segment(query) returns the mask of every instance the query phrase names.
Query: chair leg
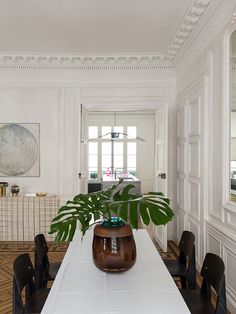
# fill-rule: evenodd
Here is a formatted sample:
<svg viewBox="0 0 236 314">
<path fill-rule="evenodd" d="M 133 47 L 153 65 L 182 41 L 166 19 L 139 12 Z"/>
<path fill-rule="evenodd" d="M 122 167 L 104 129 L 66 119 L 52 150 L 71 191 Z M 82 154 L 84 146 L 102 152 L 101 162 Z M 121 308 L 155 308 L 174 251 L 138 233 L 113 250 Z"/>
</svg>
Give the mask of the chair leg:
<svg viewBox="0 0 236 314">
<path fill-rule="evenodd" d="M 19 293 L 15 277 L 14 275 L 13 280 L 13 294 L 12 313 L 15 314 L 20 314 L 24 313 L 24 309 L 21 296 Z"/>
<path fill-rule="evenodd" d="M 181 287 L 182 289 L 186 289 L 187 288 L 186 277 L 182 277 L 181 275 L 180 279 L 181 283 Z"/>
<path fill-rule="evenodd" d="M 192 252 L 192 257 L 191 255 L 190 263 L 187 275 L 188 287 L 190 289 L 196 289 L 196 268 L 195 251 L 195 247 L 194 245 Z"/>
</svg>

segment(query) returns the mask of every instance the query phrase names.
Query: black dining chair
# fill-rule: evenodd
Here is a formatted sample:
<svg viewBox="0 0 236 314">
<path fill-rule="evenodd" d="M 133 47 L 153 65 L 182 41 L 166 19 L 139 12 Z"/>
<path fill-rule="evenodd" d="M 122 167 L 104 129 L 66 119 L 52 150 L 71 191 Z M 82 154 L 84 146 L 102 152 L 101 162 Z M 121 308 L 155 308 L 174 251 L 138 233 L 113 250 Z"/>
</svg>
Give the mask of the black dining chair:
<svg viewBox="0 0 236 314">
<path fill-rule="evenodd" d="M 36 270 L 35 279 L 35 283 L 37 288 L 46 288 L 47 286 L 48 281 L 51 281 L 55 279 L 58 271 L 61 265 L 61 262 L 58 262 L 50 263 L 49 260 L 47 253 L 48 253 L 48 246 L 44 235 L 43 234 L 39 234 L 35 236 L 35 272 Z"/>
<path fill-rule="evenodd" d="M 183 231 L 179 244 L 179 255 L 177 260 L 172 260 L 164 259 L 164 262 L 168 270 L 173 277 L 179 277 L 181 282 L 182 289 L 186 289 L 187 287 L 191 289 L 196 289 L 196 271 L 195 248 L 195 237 L 193 233 L 189 231 Z"/>
<path fill-rule="evenodd" d="M 180 290 L 181 293 L 189 309 L 192 314 L 212 314 L 210 313 L 219 314 L 227 314 L 226 300 L 225 279 L 224 273 L 225 269 L 224 263 L 220 257 L 212 253 L 207 253 L 204 260 L 201 271 L 201 275 L 203 279 L 202 284 L 200 289 L 191 290 L 185 289 Z M 216 306 L 214 307 L 211 301 L 211 287 L 215 290 L 216 296 L 217 294 Z"/>
<path fill-rule="evenodd" d="M 34 313 L 40 313 L 47 298 L 50 289 L 46 288 L 47 289 L 36 289 L 33 279 L 35 273 L 29 254 L 23 254 L 16 257 L 16 258 L 13 264 L 13 314 Z M 23 304 L 22 293 L 25 288 L 25 302 Z"/>
</svg>

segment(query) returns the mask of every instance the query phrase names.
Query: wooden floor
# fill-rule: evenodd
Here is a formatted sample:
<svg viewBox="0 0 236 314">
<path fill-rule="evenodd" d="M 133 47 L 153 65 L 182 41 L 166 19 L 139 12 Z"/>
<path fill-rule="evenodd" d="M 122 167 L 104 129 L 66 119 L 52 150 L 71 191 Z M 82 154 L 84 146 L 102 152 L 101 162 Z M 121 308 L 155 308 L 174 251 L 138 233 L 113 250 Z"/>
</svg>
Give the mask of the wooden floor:
<svg viewBox="0 0 236 314">
<path fill-rule="evenodd" d="M 19 255 L 25 253 L 29 253 L 32 260 L 33 261 L 34 242 L 0 242 L 0 314 L 8 314 L 12 313 L 12 267 L 14 259 Z M 49 243 L 49 258 L 51 262 L 57 261 L 61 261 L 63 259 L 67 246 L 68 245 L 62 244 L 55 245 L 57 244 Z"/>
</svg>

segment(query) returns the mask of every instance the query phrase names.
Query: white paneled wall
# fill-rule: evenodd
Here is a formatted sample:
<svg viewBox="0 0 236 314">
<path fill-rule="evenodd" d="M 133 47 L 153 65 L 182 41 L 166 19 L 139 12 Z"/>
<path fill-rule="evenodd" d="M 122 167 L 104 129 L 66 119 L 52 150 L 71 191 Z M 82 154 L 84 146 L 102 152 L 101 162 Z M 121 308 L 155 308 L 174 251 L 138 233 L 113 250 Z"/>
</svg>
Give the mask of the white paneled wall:
<svg viewBox="0 0 236 314">
<path fill-rule="evenodd" d="M 200 240 L 203 237 L 202 232 L 201 220 L 203 209 L 203 203 L 202 194 L 204 179 L 202 172 L 202 165 L 201 152 L 203 145 L 203 128 L 202 107 L 204 103 L 204 86 L 201 79 L 199 84 L 194 86 L 194 88 L 186 90 L 182 97 L 177 101 L 177 209 L 178 213 L 177 226 L 177 237 L 179 239 L 184 229 L 188 229 L 194 233 L 196 238 L 196 257 L 197 263 L 201 264 L 202 261 L 201 252 L 199 248 Z"/>
<path fill-rule="evenodd" d="M 227 59 L 227 50 L 230 33 L 236 29 L 236 23 L 232 21 L 232 10 L 222 10 L 219 6 L 219 11 L 214 14 L 196 38 L 195 42 L 182 52 L 182 57 L 177 64 L 177 89 L 176 93 L 177 115 L 177 177 L 176 200 L 177 206 L 176 221 L 177 241 L 184 229 L 191 230 L 196 236 L 196 257 L 199 270 L 206 253 L 212 252 L 221 256 L 225 264 L 227 297 L 228 307 L 231 313 L 236 313 L 236 203 L 229 202 L 227 198 L 229 194 L 228 164 L 227 157 L 230 151 L 229 142 L 227 135 L 230 121 L 226 119 L 229 114 L 228 99 L 228 87 L 227 83 L 229 78 L 227 67 L 229 63 Z M 225 7 L 227 2 L 228 8 L 233 5 L 232 1 L 225 1 Z M 219 21 L 219 12 L 222 16 Z"/>
<path fill-rule="evenodd" d="M 77 67 L 72 64 L 64 67 L 59 63 L 43 65 L 33 62 L 29 65 L 11 64 L 7 65 L 0 62 L 0 123 L 40 123 L 40 177 L 0 177 L 0 181 L 7 181 L 9 185 L 16 184 L 20 186 L 20 193 L 46 192 L 60 197 L 61 204 L 80 192 L 86 192 L 86 180 L 84 180 L 84 174 L 86 170 L 86 143 L 81 143 L 80 134 L 83 130 L 81 126 L 81 104 L 89 110 L 97 111 L 95 109 L 111 111 L 132 109 L 141 110 L 149 109 L 153 110 L 161 104 L 168 103 L 169 119 L 175 121 L 174 101 L 175 85 L 175 79 L 173 70 L 171 66 L 157 66 L 145 67 L 139 63 L 127 66 L 121 65 L 114 66 L 107 64 L 103 66 L 94 65 Z M 174 168 L 175 156 L 171 154 L 168 161 L 169 167 L 169 195 L 173 200 L 174 180 Z M 139 164 L 140 172 L 147 190 L 152 190 L 151 186 L 153 182 L 150 168 L 143 167 Z M 175 140 L 173 127 L 171 126 L 169 132 L 169 147 L 174 150 Z M 148 159 L 147 152 L 144 148 L 140 147 L 146 164 Z M 81 172 L 82 179 L 78 178 Z M 151 129 L 151 123 L 147 128 Z M 169 227 L 171 238 L 172 232 Z"/>
</svg>

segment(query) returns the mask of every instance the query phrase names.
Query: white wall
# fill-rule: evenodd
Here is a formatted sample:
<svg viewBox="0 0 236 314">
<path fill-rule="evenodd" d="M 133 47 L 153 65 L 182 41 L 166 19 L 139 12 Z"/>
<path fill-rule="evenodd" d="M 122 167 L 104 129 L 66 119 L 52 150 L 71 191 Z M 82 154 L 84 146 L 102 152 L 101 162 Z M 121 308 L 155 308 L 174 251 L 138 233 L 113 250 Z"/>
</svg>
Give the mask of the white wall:
<svg viewBox="0 0 236 314">
<path fill-rule="evenodd" d="M 232 313 L 236 313 L 236 274 L 235 270 L 236 260 L 236 204 L 227 205 L 227 194 L 229 197 L 229 180 L 226 176 L 226 168 L 229 176 L 228 158 L 230 151 L 228 133 L 229 125 L 225 124 L 227 111 L 229 115 L 229 101 L 226 82 L 229 77 L 225 69 L 228 64 L 226 57 L 227 53 L 228 34 L 236 25 L 233 26 L 233 13 L 236 9 L 234 1 L 222 1 L 212 13 L 211 19 L 205 22 L 204 26 L 195 34 L 195 40 L 187 42 L 185 48 L 176 60 L 177 80 L 177 94 L 176 98 L 177 108 L 177 189 L 176 193 L 177 211 L 177 241 L 183 229 L 187 229 L 193 231 L 196 237 L 196 249 L 198 268 L 200 269 L 206 252 L 213 252 L 220 255 L 224 260 L 226 268 L 226 282 L 228 306 Z"/>
<path fill-rule="evenodd" d="M 174 102 L 175 80 L 173 70 L 168 67 L 152 67 L 148 68 L 139 64 L 126 67 L 122 66 L 105 66 L 100 69 L 98 66 L 82 67 L 67 66 L 63 67 L 59 64 L 51 64 L 40 66 L 36 64 L 21 66 L 0 64 L 0 123 L 14 122 L 19 123 L 27 122 L 31 123 L 36 122 L 40 123 L 40 162 L 41 172 L 40 177 L 31 178 L 19 177 L 1 177 L 0 180 L 18 184 L 23 192 L 44 191 L 51 194 L 61 195 L 62 202 L 80 192 L 80 183 L 78 177 L 80 170 L 80 103 L 90 110 L 103 109 L 121 109 L 125 110 L 130 108 L 143 109 L 152 109 L 164 103 L 168 103 L 169 109 L 169 118 L 174 121 Z M 169 196 L 173 198 L 173 186 L 174 182 L 173 169 L 174 160 L 172 155 L 169 161 L 170 168 L 169 177 Z M 174 130 L 172 125 L 169 134 L 169 145 L 173 150 L 174 144 Z M 148 175 L 147 184 L 150 188 L 150 175 Z"/>
<path fill-rule="evenodd" d="M 0 179 L 8 182 L 9 186 L 14 183 L 20 186 L 20 193 L 28 193 L 44 191 L 50 194 L 61 194 L 70 195 L 72 190 L 75 192 L 72 179 L 73 173 L 77 169 L 72 169 L 73 163 L 72 153 L 65 156 L 62 151 L 62 146 L 65 150 L 72 151 L 73 149 L 74 134 L 73 127 L 77 128 L 75 118 L 72 114 L 76 109 L 76 105 L 74 101 L 74 90 L 64 89 L 59 86 L 50 86 L 50 84 L 40 85 L 27 82 L 23 84 L 21 82 L 12 84 L 2 84 L 0 87 L 0 109 L 1 113 L 0 118 L 1 123 L 40 123 L 40 177 L 1 177 Z"/>
<path fill-rule="evenodd" d="M 136 176 L 141 180 L 141 192 L 145 193 L 153 190 L 154 182 L 154 126 L 154 115 L 143 111 L 143 113 L 139 114 L 129 112 L 123 113 L 119 112 L 116 116 L 117 125 L 128 126 L 137 126 L 137 135 L 142 137 L 145 141 L 145 142 L 137 140 L 137 172 Z M 114 125 L 114 114 L 109 114 L 105 113 L 101 114 L 97 113 L 98 114 L 89 114 L 88 119 L 88 125 L 94 125 L 101 126 L 110 125 Z"/>
</svg>

